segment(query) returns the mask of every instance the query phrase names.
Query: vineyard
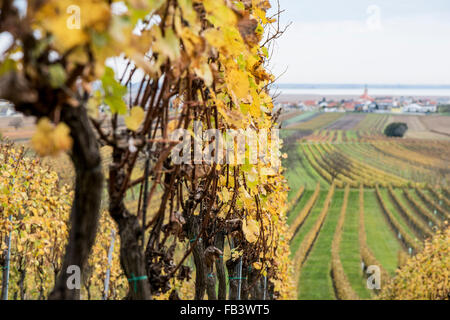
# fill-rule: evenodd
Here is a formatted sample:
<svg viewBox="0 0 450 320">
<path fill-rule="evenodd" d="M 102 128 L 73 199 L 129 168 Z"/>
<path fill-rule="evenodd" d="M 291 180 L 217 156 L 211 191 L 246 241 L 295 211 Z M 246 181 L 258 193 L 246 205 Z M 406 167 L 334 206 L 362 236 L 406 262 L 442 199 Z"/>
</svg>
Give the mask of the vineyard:
<svg viewBox="0 0 450 320">
<path fill-rule="evenodd" d="M 290 235 L 291 255 L 294 265 L 298 299 L 373 299 L 380 295 L 380 290 L 367 288 L 367 280 L 371 273 L 370 266 L 379 266 L 381 274 L 381 289 L 385 288 L 394 277 L 398 268 L 403 266 L 411 256 L 420 256 L 428 244 L 425 240 L 433 237 L 435 233 L 448 229 L 450 214 L 448 187 L 450 179 L 449 163 L 450 159 L 450 142 L 446 140 L 412 139 L 393 139 L 384 137 L 381 132 L 390 120 L 388 115 L 363 114 L 332 116 L 325 114 L 317 116 L 312 120 L 287 127 L 282 134 L 286 142 L 284 149 L 288 156 L 284 163 L 291 190 L 288 195 L 288 220 Z M 439 294 L 448 295 L 449 284 L 447 277 Z M 444 260 L 448 272 L 450 264 L 448 255 Z M 299 134 L 297 130 L 304 130 L 305 134 Z M 328 123 L 331 118 L 337 119 L 332 123 Z"/>
<path fill-rule="evenodd" d="M 287 114 L 277 109 L 271 93 L 277 77 L 269 72 L 276 41 L 286 30 L 279 21 L 283 11 L 278 1 L 258 0 L 124 0 L 57 0 L 25 1 L 20 9 L 10 0 L 0 1 L 0 33 L 10 36 L 11 42 L 0 56 L 0 100 L 22 118 L 0 120 L 0 273 L 2 300 L 177 300 L 402 299 L 449 299 L 450 139 L 446 117 L 407 117 L 412 132 L 402 139 L 384 137 L 384 128 L 397 119 L 394 115 L 311 111 Z M 433 273 L 433 282 L 422 275 Z"/>
</svg>

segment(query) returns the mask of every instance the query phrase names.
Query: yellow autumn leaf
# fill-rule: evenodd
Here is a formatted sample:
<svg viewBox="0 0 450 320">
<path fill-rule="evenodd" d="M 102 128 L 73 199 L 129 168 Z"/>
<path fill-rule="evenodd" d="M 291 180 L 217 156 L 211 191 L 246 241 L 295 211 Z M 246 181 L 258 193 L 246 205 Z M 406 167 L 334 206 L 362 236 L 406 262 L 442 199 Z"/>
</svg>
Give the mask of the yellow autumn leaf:
<svg viewBox="0 0 450 320">
<path fill-rule="evenodd" d="M 68 126 L 64 123 L 60 122 L 56 127 L 53 132 L 53 140 L 55 151 L 59 152 L 60 151 L 66 151 L 71 149 L 72 147 L 73 141 L 71 137 L 70 136 L 70 130 Z"/>
<path fill-rule="evenodd" d="M 73 142 L 70 136 L 70 130 L 68 126 L 63 123 L 59 123 L 55 128 L 52 124 L 48 118 L 43 118 L 39 120 L 37 125 L 37 129 L 34 135 L 33 135 L 31 143 L 36 152 L 41 156 L 54 155 L 61 151 L 65 151 L 69 150 L 72 146 Z"/>
<path fill-rule="evenodd" d="M 53 143 L 52 136 L 53 126 L 48 118 L 41 118 L 38 122 L 36 131 L 32 138 L 31 142 L 34 149 L 40 156 L 45 156 L 53 153 Z"/>
<path fill-rule="evenodd" d="M 243 250 L 238 250 L 235 248 L 233 249 L 232 249 L 230 253 L 231 253 L 231 259 L 234 261 L 241 257 L 243 254 Z"/>
<path fill-rule="evenodd" d="M 242 229 L 244 233 L 246 240 L 251 243 L 255 243 L 257 241 L 259 234 L 259 228 L 258 223 L 254 220 L 249 220 L 248 223 L 245 219 L 243 223 Z"/>
<path fill-rule="evenodd" d="M 253 264 L 253 268 L 257 270 L 261 270 L 262 268 L 262 266 L 261 262 L 254 262 Z"/>
<path fill-rule="evenodd" d="M 213 29 L 209 29 L 204 32 L 204 37 L 210 45 L 214 47 L 219 48 L 226 46 L 226 43 L 224 38 L 223 33 L 221 30 Z"/>
<path fill-rule="evenodd" d="M 255 7 L 254 9 L 254 13 L 260 20 L 261 18 L 261 22 L 264 24 L 268 23 L 268 19 L 267 19 L 265 11 L 264 11 L 261 9 L 257 7 Z"/>
<path fill-rule="evenodd" d="M 140 126 L 144 120 L 145 112 L 140 106 L 136 106 L 131 109 L 130 114 L 129 116 L 125 117 L 125 124 L 127 128 L 133 131 L 137 131 Z"/>
<path fill-rule="evenodd" d="M 165 34 L 163 37 L 161 30 L 158 26 L 154 26 L 153 30 L 156 40 L 153 47 L 154 50 L 160 53 L 164 56 L 169 58 L 172 62 L 179 58 L 181 50 L 179 40 L 172 28 L 165 30 Z"/>
<path fill-rule="evenodd" d="M 247 73 L 234 69 L 228 74 L 227 79 L 227 84 L 230 90 L 235 94 L 238 99 L 244 99 L 248 97 L 250 88 Z"/>
<path fill-rule="evenodd" d="M 245 207 L 249 208 L 253 206 L 254 204 L 254 200 L 253 198 L 246 189 L 242 186 L 239 189 L 239 197 Z"/>
<path fill-rule="evenodd" d="M 202 40 L 196 33 L 195 34 L 191 28 L 183 27 L 179 32 L 181 38 L 186 51 L 190 56 L 195 56 L 197 50 L 202 50 L 203 44 L 202 45 Z"/>
<path fill-rule="evenodd" d="M 227 188 L 223 188 L 221 193 L 220 195 L 223 202 L 225 203 L 229 202 L 231 197 L 230 198 L 230 193 Z"/>
<path fill-rule="evenodd" d="M 207 63 L 203 63 L 199 68 L 195 68 L 195 70 L 194 70 L 197 76 L 204 80 L 206 86 L 210 87 L 212 84 L 214 79 L 213 76 L 212 72 L 209 65 Z"/>
<path fill-rule="evenodd" d="M 220 27 L 234 25 L 236 24 L 236 16 L 234 12 L 229 8 L 225 4 L 222 0 L 203 0 L 203 4 L 207 13 L 207 19 L 217 27 Z"/>
</svg>

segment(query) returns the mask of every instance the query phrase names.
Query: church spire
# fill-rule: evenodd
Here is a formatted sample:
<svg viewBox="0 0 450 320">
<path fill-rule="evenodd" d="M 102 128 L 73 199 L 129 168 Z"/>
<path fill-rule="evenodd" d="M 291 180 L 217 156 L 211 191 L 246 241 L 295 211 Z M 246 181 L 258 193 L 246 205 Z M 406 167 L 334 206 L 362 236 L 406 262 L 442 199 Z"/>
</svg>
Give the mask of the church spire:
<svg viewBox="0 0 450 320">
<path fill-rule="evenodd" d="M 368 101 L 367 100 L 373 101 L 373 100 L 368 94 L 368 87 L 366 84 L 365 87 L 364 93 L 360 98 L 360 99 Z"/>
</svg>

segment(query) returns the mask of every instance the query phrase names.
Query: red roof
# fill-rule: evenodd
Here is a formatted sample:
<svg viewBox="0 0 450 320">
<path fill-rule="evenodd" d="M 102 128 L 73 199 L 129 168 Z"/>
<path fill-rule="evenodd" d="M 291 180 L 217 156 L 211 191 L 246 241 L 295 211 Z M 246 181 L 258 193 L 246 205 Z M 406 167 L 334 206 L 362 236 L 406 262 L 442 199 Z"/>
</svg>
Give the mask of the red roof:
<svg viewBox="0 0 450 320">
<path fill-rule="evenodd" d="M 312 100 L 307 100 L 303 102 L 305 104 L 303 105 L 310 106 L 315 106 L 317 105 L 316 101 Z"/>
<path fill-rule="evenodd" d="M 336 107 L 338 104 L 337 102 L 330 102 L 327 107 L 330 108 Z"/>
<path fill-rule="evenodd" d="M 356 104 L 353 102 L 345 102 L 343 105 L 344 109 L 350 110 L 354 110 Z"/>
</svg>

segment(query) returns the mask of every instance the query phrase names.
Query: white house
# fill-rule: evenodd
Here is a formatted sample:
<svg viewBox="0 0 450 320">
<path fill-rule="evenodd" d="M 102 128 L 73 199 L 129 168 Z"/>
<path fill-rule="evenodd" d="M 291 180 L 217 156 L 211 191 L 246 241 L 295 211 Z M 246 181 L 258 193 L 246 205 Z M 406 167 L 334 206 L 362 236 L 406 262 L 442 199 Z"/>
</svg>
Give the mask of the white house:
<svg viewBox="0 0 450 320">
<path fill-rule="evenodd" d="M 412 104 L 405 105 L 403 108 L 403 112 L 419 113 L 423 113 L 432 112 L 432 113 L 437 112 L 437 106 L 435 105 L 424 105 L 416 103 L 410 103 Z"/>
<path fill-rule="evenodd" d="M 9 102 L 5 100 L 0 100 L 0 116 L 12 116 L 16 114 L 16 112 L 13 107 L 13 105 Z"/>
</svg>

